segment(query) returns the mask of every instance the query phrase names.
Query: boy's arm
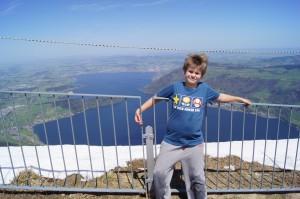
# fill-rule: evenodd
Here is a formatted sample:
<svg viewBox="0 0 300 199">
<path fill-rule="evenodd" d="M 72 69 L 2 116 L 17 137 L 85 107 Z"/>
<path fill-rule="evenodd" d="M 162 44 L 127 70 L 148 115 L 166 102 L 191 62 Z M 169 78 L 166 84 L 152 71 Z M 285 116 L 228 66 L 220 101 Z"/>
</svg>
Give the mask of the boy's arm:
<svg viewBox="0 0 300 199">
<path fill-rule="evenodd" d="M 142 122 L 141 113 L 146 110 L 152 107 L 154 104 L 155 102 L 155 104 L 161 101 L 161 99 L 154 99 L 155 95 L 154 97 L 149 98 L 141 107 L 136 110 L 135 115 L 135 120 L 137 124 L 142 125 Z"/>
<path fill-rule="evenodd" d="M 215 100 L 218 102 L 222 103 L 233 102 L 237 102 L 244 103 L 244 104 L 246 107 L 251 105 L 252 104 L 250 100 L 240 97 L 236 96 L 228 95 L 229 94 L 220 93 L 220 96 Z"/>
</svg>

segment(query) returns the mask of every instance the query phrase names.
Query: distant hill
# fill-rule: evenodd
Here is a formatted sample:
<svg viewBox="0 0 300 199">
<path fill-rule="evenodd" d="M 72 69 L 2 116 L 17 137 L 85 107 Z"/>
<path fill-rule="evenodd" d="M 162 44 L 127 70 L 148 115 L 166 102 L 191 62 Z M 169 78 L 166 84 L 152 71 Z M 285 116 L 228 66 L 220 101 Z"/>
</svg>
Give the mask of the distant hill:
<svg viewBox="0 0 300 199">
<path fill-rule="evenodd" d="M 210 63 L 206 74 L 203 80 L 216 90 L 224 93 L 241 96 L 251 99 L 254 102 L 267 103 L 300 105 L 300 55 L 295 56 L 290 56 L 262 59 L 262 58 L 247 60 L 247 62 L 238 64 L 232 63 L 212 62 Z M 144 92 L 149 93 L 155 93 L 159 90 L 175 81 L 183 81 L 183 73 L 181 68 L 177 68 L 169 73 L 155 80 L 148 86 L 143 89 Z"/>
</svg>

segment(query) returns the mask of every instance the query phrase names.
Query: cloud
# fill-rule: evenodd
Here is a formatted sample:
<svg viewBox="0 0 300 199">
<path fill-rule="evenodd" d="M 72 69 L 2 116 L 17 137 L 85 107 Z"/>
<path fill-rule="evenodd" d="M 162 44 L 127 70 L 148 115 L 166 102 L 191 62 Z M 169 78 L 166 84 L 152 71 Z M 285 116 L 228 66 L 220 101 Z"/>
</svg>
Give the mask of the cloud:
<svg viewBox="0 0 300 199">
<path fill-rule="evenodd" d="M 75 11 L 80 10 L 93 10 L 98 11 L 110 9 L 121 7 L 123 7 L 123 5 L 121 4 L 111 4 L 107 5 L 98 3 L 92 3 L 90 4 L 80 4 L 72 5 L 69 7 L 70 9 Z"/>
<path fill-rule="evenodd" d="M 157 0 L 159 1 L 155 1 L 146 3 L 142 3 L 132 4 L 131 7 L 143 7 L 154 6 L 164 4 L 171 1 L 172 0 Z"/>
<path fill-rule="evenodd" d="M 4 16 L 10 14 L 14 9 L 20 5 L 21 5 L 18 1 L 14 1 L 10 3 L 11 4 L 5 5 L 0 7 L 0 14 Z"/>
<path fill-rule="evenodd" d="M 92 10 L 99 11 L 112 9 L 119 8 L 129 8 L 140 7 L 144 7 L 155 6 L 167 3 L 168 2 L 173 1 L 171 0 L 158 0 L 156 1 L 147 2 L 139 3 L 126 3 L 112 4 L 98 3 L 82 4 L 78 4 L 72 5 L 69 7 L 70 9 L 75 11 L 80 10 Z"/>
</svg>

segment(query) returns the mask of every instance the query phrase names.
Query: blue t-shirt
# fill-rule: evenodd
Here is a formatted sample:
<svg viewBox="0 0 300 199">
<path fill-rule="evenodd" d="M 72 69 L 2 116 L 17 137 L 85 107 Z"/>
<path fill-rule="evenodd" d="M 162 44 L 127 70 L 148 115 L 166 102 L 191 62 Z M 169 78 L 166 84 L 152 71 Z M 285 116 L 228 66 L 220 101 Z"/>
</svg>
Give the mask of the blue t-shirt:
<svg viewBox="0 0 300 199">
<path fill-rule="evenodd" d="M 185 82 L 176 82 L 160 91 L 157 94 L 158 97 L 163 97 L 168 98 L 172 100 L 172 108 L 170 116 L 168 121 L 167 128 L 167 132 L 164 139 L 167 143 L 178 146 L 182 146 L 187 147 L 195 146 L 199 144 L 204 142 L 203 135 L 201 129 L 205 104 L 215 100 L 219 97 L 219 93 L 215 91 L 205 83 L 199 82 L 197 88 L 188 88 L 184 86 Z"/>
</svg>

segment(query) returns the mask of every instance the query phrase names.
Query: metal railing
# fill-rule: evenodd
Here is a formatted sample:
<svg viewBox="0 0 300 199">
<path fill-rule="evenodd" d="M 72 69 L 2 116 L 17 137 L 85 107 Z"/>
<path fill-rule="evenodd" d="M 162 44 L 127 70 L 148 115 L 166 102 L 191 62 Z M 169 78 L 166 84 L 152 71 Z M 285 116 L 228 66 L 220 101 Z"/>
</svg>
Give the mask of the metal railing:
<svg viewBox="0 0 300 199">
<path fill-rule="evenodd" d="M 205 143 L 205 172 L 207 189 L 208 193 L 227 193 L 250 192 L 287 192 L 300 191 L 300 175 L 299 142 L 300 136 L 299 127 L 299 121 L 300 105 L 271 104 L 255 103 L 249 108 L 244 107 L 243 104 L 235 103 L 222 104 L 218 103 L 214 105 L 206 105 L 206 109 L 204 118 L 203 129 Z M 177 169 L 181 176 L 174 180 L 172 192 L 185 192 L 183 178 L 180 164 Z M 158 132 L 154 129 L 154 137 L 157 137 Z"/>
<path fill-rule="evenodd" d="M 136 108 L 141 106 L 141 96 L 98 95 L 65 93 L 22 92 L 16 91 L 0 91 L 1 128 L 0 141 L 0 189 L 20 189 L 53 191 L 84 192 L 139 193 L 146 193 L 151 187 L 154 163 L 159 150 L 159 144 L 163 138 L 165 126 L 169 113 L 170 103 L 164 102 L 155 105 L 153 109 L 143 113 L 143 117 L 146 128 L 144 134 L 144 126 L 137 126 L 133 120 Z M 295 105 L 255 104 L 250 108 L 245 108 L 239 103 L 209 105 L 205 106 L 203 129 L 205 140 L 205 170 L 208 193 L 257 192 L 283 192 L 300 191 L 300 161 L 298 157 L 299 147 L 299 126 L 300 106 Z M 171 186 L 174 193 L 184 191 L 184 186 L 180 163 L 176 166 Z"/>
<path fill-rule="evenodd" d="M 145 167 L 145 158 L 143 142 L 143 128 L 135 126 L 131 129 L 133 116 L 132 107 L 139 107 L 141 103 L 141 98 L 137 96 L 126 96 L 53 93 L 19 92 L 11 92 L 1 91 L 1 102 L 5 107 L 1 106 L 1 143 L 0 174 L 1 188 L 66 191 L 103 192 L 112 192 L 145 193 L 144 181 L 146 169 L 141 169 Z M 133 160 L 136 156 L 142 159 L 136 163 L 143 166 L 135 166 Z"/>
</svg>

